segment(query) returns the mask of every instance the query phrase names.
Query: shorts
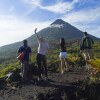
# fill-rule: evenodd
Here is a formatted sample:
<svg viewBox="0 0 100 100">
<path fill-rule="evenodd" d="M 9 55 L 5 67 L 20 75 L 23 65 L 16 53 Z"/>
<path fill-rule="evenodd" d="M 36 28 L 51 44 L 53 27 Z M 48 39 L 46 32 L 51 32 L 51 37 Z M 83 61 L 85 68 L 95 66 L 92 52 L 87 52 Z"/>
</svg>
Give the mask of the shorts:
<svg viewBox="0 0 100 100">
<path fill-rule="evenodd" d="M 67 52 L 60 52 L 59 57 L 60 58 L 67 58 Z"/>
</svg>

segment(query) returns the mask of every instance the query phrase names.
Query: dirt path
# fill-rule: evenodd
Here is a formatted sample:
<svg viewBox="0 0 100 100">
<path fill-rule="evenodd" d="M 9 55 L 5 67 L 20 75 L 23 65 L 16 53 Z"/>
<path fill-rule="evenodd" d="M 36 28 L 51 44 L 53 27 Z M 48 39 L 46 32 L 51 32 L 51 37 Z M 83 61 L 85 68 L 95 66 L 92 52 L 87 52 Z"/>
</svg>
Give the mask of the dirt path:
<svg viewBox="0 0 100 100">
<path fill-rule="evenodd" d="M 77 82 L 79 80 L 84 80 L 84 78 L 85 78 L 89 75 L 85 73 L 82 73 L 70 72 L 66 72 L 62 75 L 59 73 L 49 73 L 49 80 L 47 81 L 43 81 L 43 80 L 39 82 L 31 83 L 28 85 L 23 85 L 17 88 L 5 87 L 4 89 L 0 90 L 0 100 L 45 100 L 43 99 L 36 99 L 40 94 L 42 98 L 43 93 L 44 94 L 49 93 L 53 91 L 56 91 L 57 89 L 61 89 L 65 88 L 69 90 L 70 90 L 70 85 L 72 88 L 73 89 L 74 89 L 74 85 L 73 85 L 70 83 Z M 49 99 L 52 100 L 54 99 Z M 59 100 L 61 100 L 60 98 Z"/>
</svg>

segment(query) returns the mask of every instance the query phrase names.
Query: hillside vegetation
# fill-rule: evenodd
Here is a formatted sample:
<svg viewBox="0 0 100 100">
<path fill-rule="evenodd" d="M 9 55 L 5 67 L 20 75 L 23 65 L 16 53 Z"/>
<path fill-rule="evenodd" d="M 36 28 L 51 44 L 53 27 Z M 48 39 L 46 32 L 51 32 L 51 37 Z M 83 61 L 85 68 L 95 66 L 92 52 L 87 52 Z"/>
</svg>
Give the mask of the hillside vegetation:
<svg viewBox="0 0 100 100">
<path fill-rule="evenodd" d="M 90 72 L 87 73 L 84 69 L 83 67 L 85 63 L 82 57 L 82 55 L 79 51 L 79 42 L 71 41 L 66 43 L 66 47 L 68 54 L 68 62 L 70 71 L 68 72 L 66 72 L 62 75 L 61 76 L 59 68 L 60 69 L 59 50 L 59 43 L 57 42 L 53 42 L 50 44 L 52 47 L 47 55 L 47 60 L 49 72 L 48 74 L 49 80 L 46 82 L 42 80 L 43 81 L 38 82 L 34 77 L 36 77 L 34 74 L 33 81 L 33 82 L 27 85 L 24 85 L 20 82 L 22 81 L 14 81 L 15 78 L 6 80 L 6 83 L 4 80 L 4 84 L 1 80 L 4 79 L 7 74 L 12 71 L 18 73 L 18 70 L 16 70 L 21 68 L 21 66 L 19 62 L 16 58 L 17 57 L 13 57 L 9 59 L 5 57 L 5 60 L 1 62 L 0 67 L 0 90 L 0 100 L 43 100 L 100 100 L 100 42 L 95 42 L 95 44 L 93 48 L 94 59 L 92 59 L 87 63 L 91 65 L 91 67 Z M 37 63 L 36 62 L 37 46 L 36 48 L 32 48 L 32 62 L 29 64 L 33 65 Z M 14 74 L 16 78 L 16 73 Z M 9 85 L 10 83 L 10 87 Z"/>
<path fill-rule="evenodd" d="M 79 46 L 78 42 L 73 43 L 73 42 L 71 43 L 70 41 L 70 45 L 68 45 L 69 43 L 68 41 L 66 44 L 67 49 L 66 47 L 68 54 L 68 62 L 74 65 L 83 66 L 82 65 L 82 61 L 80 60 L 82 60 L 81 56 L 83 55 L 79 52 L 80 50 L 79 51 Z M 21 67 L 20 63 L 17 59 L 16 57 L 13 57 L 9 59 L 5 57 L 5 59 L 1 61 L 0 68 L 0 77 L 2 77 L 6 75 L 9 71 L 14 70 L 17 68 L 20 68 Z M 53 63 L 58 63 L 58 64 L 59 65 L 59 51 L 60 51 L 59 48 L 59 44 L 55 42 L 56 43 L 52 42 L 54 43 L 49 44 L 53 46 L 52 47 L 47 55 L 47 60 L 48 66 Z M 100 67 L 100 46 L 99 44 L 100 42 L 95 42 L 95 44 L 93 48 L 94 59 L 91 59 L 89 62 L 90 65 L 91 63 L 91 66 L 98 69 L 99 71 Z M 36 60 L 37 48 L 33 48 L 32 51 L 32 62 L 30 63 L 36 63 Z M 17 53 L 16 51 L 16 55 L 17 57 Z M 84 63 L 83 61 L 83 65 L 84 67 Z M 58 68 L 60 67 L 58 66 Z M 81 62 L 81 65 L 80 64 Z"/>
</svg>

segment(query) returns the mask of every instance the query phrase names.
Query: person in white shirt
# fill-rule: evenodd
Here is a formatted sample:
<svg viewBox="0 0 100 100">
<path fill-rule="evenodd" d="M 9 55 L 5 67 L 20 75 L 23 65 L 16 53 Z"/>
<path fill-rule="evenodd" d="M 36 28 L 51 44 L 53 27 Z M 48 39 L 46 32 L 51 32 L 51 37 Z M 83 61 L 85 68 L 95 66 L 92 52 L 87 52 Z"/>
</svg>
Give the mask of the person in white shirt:
<svg viewBox="0 0 100 100">
<path fill-rule="evenodd" d="M 49 47 L 48 43 L 45 41 L 43 37 L 39 37 L 37 33 L 36 34 L 37 29 L 36 27 L 35 31 L 34 31 L 37 37 L 39 46 L 38 47 L 37 57 L 36 57 L 38 68 L 39 73 L 38 76 L 39 74 L 38 80 L 40 80 L 42 75 L 42 72 L 45 76 L 45 80 L 46 80 L 48 76 L 47 75 L 47 68 L 46 55 L 47 50 L 48 52 Z M 43 67 L 42 65 L 43 63 Z"/>
</svg>

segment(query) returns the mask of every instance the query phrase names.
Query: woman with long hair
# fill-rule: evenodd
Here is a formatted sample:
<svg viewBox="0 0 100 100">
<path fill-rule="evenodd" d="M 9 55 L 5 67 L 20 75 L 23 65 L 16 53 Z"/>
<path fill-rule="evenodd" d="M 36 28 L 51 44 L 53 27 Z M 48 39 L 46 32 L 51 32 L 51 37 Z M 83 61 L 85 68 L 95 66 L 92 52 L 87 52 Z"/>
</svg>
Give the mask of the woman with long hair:
<svg viewBox="0 0 100 100">
<path fill-rule="evenodd" d="M 61 71 L 61 74 L 63 74 L 65 70 L 68 71 L 67 62 L 67 53 L 65 45 L 65 40 L 66 39 L 62 38 L 60 40 L 60 52 L 59 56 L 61 63 L 61 69 L 60 67 Z"/>
</svg>

